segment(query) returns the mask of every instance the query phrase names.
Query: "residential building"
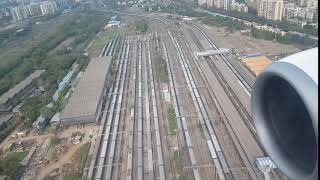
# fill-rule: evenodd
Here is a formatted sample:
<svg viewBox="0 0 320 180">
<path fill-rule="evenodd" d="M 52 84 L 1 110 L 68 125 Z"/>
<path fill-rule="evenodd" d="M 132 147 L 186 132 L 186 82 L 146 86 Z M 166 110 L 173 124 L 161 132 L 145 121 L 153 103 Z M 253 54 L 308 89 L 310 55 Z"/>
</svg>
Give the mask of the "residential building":
<svg viewBox="0 0 320 180">
<path fill-rule="evenodd" d="M 201 6 L 207 4 L 207 1 L 205 0 L 198 0 L 198 5 Z"/>
<path fill-rule="evenodd" d="M 40 4 L 38 3 L 34 3 L 27 6 L 28 7 L 29 15 L 31 16 L 35 16 L 42 15 L 41 8 L 40 9 Z"/>
<path fill-rule="evenodd" d="M 307 4 L 307 0 L 298 0 L 298 3 L 300 7 L 305 7 Z"/>
<path fill-rule="evenodd" d="M 55 0 L 56 3 L 58 8 L 65 7 L 69 6 L 68 5 L 68 1 L 66 0 Z"/>
<path fill-rule="evenodd" d="M 28 13 L 28 8 L 25 6 L 16 6 L 18 7 L 13 7 L 11 10 L 11 14 L 14 21 L 19 21 L 27 18 L 29 14 Z"/>
<path fill-rule="evenodd" d="M 213 7 L 214 5 L 214 4 L 213 0 L 207 0 L 207 6 L 209 7 Z"/>
<path fill-rule="evenodd" d="M 310 8 L 318 8 L 318 0 L 309 0 L 307 3 L 307 7 Z"/>
<path fill-rule="evenodd" d="M 284 5 L 283 17 L 288 20 L 290 19 L 294 19 L 298 21 L 305 22 L 305 21 L 310 22 L 316 22 L 317 20 L 318 12 L 317 3 L 315 3 L 311 4 L 316 6 L 312 7 L 310 4 L 310 7 L 300 7 L 298 6 L 294 3 L 288 3 Z"/>
<path fill-rule="evenodd" d="M 230 6 L 232 1 L 230 0 L 224 0 L 223 3 L 224 9 L 226 10 L 230 10 Z"/>
<path fill-rule="evenodd" d="M 236 3 L 232 3 L 230 6 L 230 9 L 234 11 L 244 12 L 248 12 L 248 6 L 246 4 L 242 3 L 234 2 Z"/>
<path fill-rule="evenodd" d="M 298 16 L 299 8 L 294 4 L 296 3 L 288 3 L 284 5 L 283 17 L 286 19 L 291 19 Z"/>
<path fill-rule="evenodd" d="M 281 21 L 282 20 L 283 8 L 283 0 L 260 0 L 258 4 L 258 9 L 257 7 L 258 12 L 258 16 L 260 16 L 268 19 Z"/>
<path fill-rule="evenodd" d="M 224 0 L 213 0 L 213 3 L 214 7 L 219 8 L 224 8 Z"/>
<path fill-rule="evenodd" d="M 40 5 L 41 10 L 42 14 L 43 15 L 54 14 L 57 10 L 58 8 L 56 2 L 52 1 L 43 1 Z"/>
</svg>

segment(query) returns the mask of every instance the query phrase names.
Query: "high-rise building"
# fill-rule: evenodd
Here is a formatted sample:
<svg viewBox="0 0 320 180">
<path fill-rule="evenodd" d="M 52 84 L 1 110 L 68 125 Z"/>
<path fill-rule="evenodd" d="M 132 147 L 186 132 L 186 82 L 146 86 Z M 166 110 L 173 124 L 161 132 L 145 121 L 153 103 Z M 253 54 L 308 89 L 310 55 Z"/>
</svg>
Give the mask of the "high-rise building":
<svg viewBox="0 0 320 180">
<path fill-rule="evenodd" d="M 40 5 L 41 11 L 43 15 L 52 14 L 54 14 L 57 10 L 58 9 L 57 6 L 56 2 L 52 1 L 43 1 Z"/>
<path fill-rule="evenodd" d="M 307 0 L 299 0 L 298 2 L 299 6 L 304 7 L 307 5 Z"/>
<path fill-rule="evenodd" d="M 57 4 L 58 8 L 63 7 L 69 6 L 68 5 L 68 4 L 67 0 L 55 0 L 56 4 Z"/>
<path fill-rule="evenodd" d="M 230 10 L 230 6 L 232 1 L 230 0 L 224 0 L 223 3 L 224 1 L 223 6 L 224 4 L 224 9 L 226 10 Z"/>
<path fill-rule="evenodd" d="M 34 16 L 41 15 L 42 14 L 41 10 L 40 5 L 39 3 L 33 3 L 35 4 L 31 4 L 27 6 L 29 11 L 30 16 Z"/>
<path fill-rule="evenodd" d="M 11 10 L 11 14 L 14 21 L 17 22 L 15 21 L 20 21 L 27 18 L 29 16 L 29 12 L 27 7 L 25 6 L 16 6 L 18 7 L 13 7 Z"/>
<path fill-rule="evenodd" d="M 224 0 L 213 0 L 213 3 L 216 8 L 224 8 Z"/>
<path fill-rule="evenodd" d="M 299 8 L 294 4 L 296 3 L 286 3 L 288 4 L 284 4 L 283 18 L 284 17 L 286 19 L 290 19 L 298 16 Z"/>
<path fill-rule="evenodd" d="M 207 6 L 209 7 L 213 7 L 214 5 L 214 4 L 213 0 L 207 0 Z"/>
<path fill-rule="evenodd" d="M 207 1 L 205 0 L 198 0 L 198 5 L 201 6 L 207 3 Z"/>
<path fill-rule="evenodd" d="M 235 2 L 230 5 L 230 9 L 234 11 L 244 12 L 248 12 L 248 6 L 246 4 L 242 3 Z"/>
<path fill-rule="evenodd" d="M 282 20 L 283 8 L 283 0 L 260 0 L 258 4 L 258 9 L 257 7 L 258 15 L 259 16 L 269 19 L 281 21 Z"/>
</svg>

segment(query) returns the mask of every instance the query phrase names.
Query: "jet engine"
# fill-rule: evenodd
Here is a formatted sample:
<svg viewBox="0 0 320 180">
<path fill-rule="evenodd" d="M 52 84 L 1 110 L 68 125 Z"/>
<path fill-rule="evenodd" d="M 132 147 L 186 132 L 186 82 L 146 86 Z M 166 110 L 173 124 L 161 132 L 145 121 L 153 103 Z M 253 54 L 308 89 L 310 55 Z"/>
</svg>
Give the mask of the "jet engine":
<svg viewBox="0 0 320 180">
<path fill-rule="evenodd" d="M 267 153 L 282 172 L 291 180 L 314 180 L 318 179 L 318 47 L 291 55 L 269 65 L 257 76 L 252 90 L 251 101 L 252 115 L 256 129 L 262 145 Z"/>
</svg>

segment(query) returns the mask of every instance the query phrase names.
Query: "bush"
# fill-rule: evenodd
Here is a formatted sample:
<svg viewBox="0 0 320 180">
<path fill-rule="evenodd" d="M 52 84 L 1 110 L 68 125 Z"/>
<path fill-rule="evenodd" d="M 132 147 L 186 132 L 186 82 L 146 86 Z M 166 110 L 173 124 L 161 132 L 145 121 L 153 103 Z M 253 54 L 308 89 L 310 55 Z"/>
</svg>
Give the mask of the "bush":
<svg viewBox="0 0 320 180">
<path fill-rule="evenodd" d="M 169 130 L 171 134 L 176 134 L 176 130 L 177 126 L 176 121 L 176 115 L 175 110 L 171 107 L 167 110 L 167 114 L 169 126 Z"/>
<path fill-rule="evenodd" d="M 270 26 L 279 28 L 285 31 L 289 31 L 289 30 L 303 33 L 315 36 L 318 36 L 318 32 L 316 28 L 308 26 L 304 28 L 302 28 L 299 26 L 295 24 L 292 24 L 285 20 L 279 21 L 275 21 L 261 17 L 260 17 L 253 13 L 251 9 L 249 13 L 245 13 L 236 11 L 227 11 L 223 9 L 218 9 L 213 7 L 208 9 L 209 11 L 213 12 L 230 16 L 241 19 L 258 23 L 263 25 L 265 24 Z"/>
<path fill-rule="evenodd" d="M 29 152 L 26 151 L 22 152 L 14 152 L 10 153 L 6 156 L 4 158 L 0 159 L 0 174 L 2 175 L 6 175 L 13 179 L 16 175 L 20 166 L 21 166 L 20 163 L 28 153 Z"/>
<path fill-rule="evenodd" d="M 135 27 L 136 31 L 141 32 L 143 33 L 147 31 L 148 27 L 148 24 L 146 20 L 136 20 L 135 23 L 136 29 Z"/>
</svg>

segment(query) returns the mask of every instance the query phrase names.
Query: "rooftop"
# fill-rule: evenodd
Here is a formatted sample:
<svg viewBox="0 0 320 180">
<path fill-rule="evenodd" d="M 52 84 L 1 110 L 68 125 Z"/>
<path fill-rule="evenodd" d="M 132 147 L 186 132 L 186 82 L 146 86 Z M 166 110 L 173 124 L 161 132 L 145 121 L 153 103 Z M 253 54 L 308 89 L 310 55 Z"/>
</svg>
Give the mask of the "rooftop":
<svg viewBox="0 0 320 180">
<path fill-rule="evenodd" d="M 256 56 L 258 57 L 254 57 L 244 58 L 240 60 L 244 63 L 245 63 L 246 66 L 256 75 L 257 75 L 268 65 L 272 63 L 272 61 L 268 58 L 265 56 Z"/>
<path fill-rule="evenodd" d="M 92 58 L 88 65 L 86 70 L 76 86 L 74 91 L 60 115 L 61 120 L 71 118 L 86 116 L 90 116 L 95 115 L 98 104 L 105 84 L 104 83 L 110 64 L 111 60 L 111 56 L 104 57 Z"/>
<path fill-rule="evenodd" d="M 24 80 L 20 82 L 1 96 L 0 100 L 0 104 L 5 104 L 6 102 L 12 98 L 18 93 L 31 83 L 33 80 L 38 78 L 46 70 L 37 70 L 34 72 L 25 79 Z"/>
</svg>

